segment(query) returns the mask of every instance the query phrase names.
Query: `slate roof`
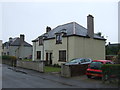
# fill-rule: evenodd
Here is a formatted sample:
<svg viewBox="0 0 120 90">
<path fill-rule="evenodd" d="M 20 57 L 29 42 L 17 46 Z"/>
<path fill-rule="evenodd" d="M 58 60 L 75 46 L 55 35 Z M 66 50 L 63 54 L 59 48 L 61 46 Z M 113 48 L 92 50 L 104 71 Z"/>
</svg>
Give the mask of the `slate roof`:
<svg viewBox="0 0 120 90">
<path fill-rule="evenodd" d="M 20 42 L 20 38 L 18 37 L 16 38 L 12 38 L 11 42 L 9 41 L 4 43 L 5 45 L 14 46 L 20 46 L 21 45 Z M 25 41 L 24 41 L 23 45 L 27 47 L 32 47 L 32 45 L 28 43 Z"/>
<path fill-rule="evenodd" d="M 87 29 L 84 27 L 75 22 L 71 22 L 66 24 L 60 25 L 58 26 L 47 33 L 45 33 L 38 37 L 40 37 L 45 36 L 47 40 L 48 39 L 55 38 L 55 33 L 58 33 L 63 31 L 61 30 L 66 30 L 66 34 L 67 32 L 66 36 L 70 36 L 74 35 L 84 37 L 88 37 L 87 33 Z M 94 37 L 95 39 L 106 40 L 106 39 L 95 34 L 94 33 Z M 36 40 L 32 40 L 34 41 L 38 40 L 38 38 L 34 39 Z"/>
</svg>

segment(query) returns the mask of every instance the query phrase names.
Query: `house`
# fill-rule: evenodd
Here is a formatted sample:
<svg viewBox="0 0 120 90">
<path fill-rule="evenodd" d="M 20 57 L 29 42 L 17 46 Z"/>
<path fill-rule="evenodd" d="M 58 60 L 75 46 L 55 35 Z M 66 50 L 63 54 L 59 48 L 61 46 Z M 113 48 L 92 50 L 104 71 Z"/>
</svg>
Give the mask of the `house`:
<svg viewBox="0 0 120 90">
<path fill-rule="evenodd" d="M 106 46 L 106 59 L 111 60 L 118 55 L 118 53 L 120 50 L 120 43 L 111 43 L 109 42 Z"/>
<path fill-rule="evenodd" d="M 102 37 L 98 35 L 94 34 L 94 17 L 92 15 L 88 15 L 87 18 L 87 29 L 75 22 L 71 22 L 66 24 L 60 25 L 53 29 L 52 29 L 49 27 L 46 28 L 46 33 L 43 34 L 34 40 L 32 40 L 33 44 L 33 61 L 38 60 L 44 60 L 48 62 L 48 64 L 59 64 L 64 63 L 71 60 L 71 59 L 76 58 L 83 58 L 100 59 L 105 59 L 105 39 Z"/>
<path fill-rule="evenodd" d="M 25 36 L 22 34 L 20 34 L 20 38 L 18 37 L 12 38 L 10 37 L 8 42 L 5 42 L 3 45 L 3 55 L 17 56 L 15 57 L 22 59 L 27 58 L 31 58 L 32 54 L 32 45 L 31 45 L 25 41 Z"/>
</svg>

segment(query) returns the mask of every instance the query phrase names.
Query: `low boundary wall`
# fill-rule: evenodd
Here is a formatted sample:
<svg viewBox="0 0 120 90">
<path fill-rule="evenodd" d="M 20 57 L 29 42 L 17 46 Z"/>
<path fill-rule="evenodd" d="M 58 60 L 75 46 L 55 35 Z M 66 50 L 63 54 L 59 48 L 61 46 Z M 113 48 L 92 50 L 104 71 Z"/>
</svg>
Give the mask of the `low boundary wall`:
<svg viewBox="0 0 120 90">
<path fill-rule="evenodd" d="M 71 77 L 76 76 L 85 75 L 86 71 L 88 67 L 88 64 L 80 65 L 81 64 L 77 65 L 66 65 L 62 64 L 61 67 L 61 76 L 66 77 Z"/>
<path fill-rule="evenodd" d="M 23 68 L 30 69 L 41 72 L 44 72 L 44 61 L 27 61 L 17 60 L 17 67 L 22 67 Z"/>
</svg>

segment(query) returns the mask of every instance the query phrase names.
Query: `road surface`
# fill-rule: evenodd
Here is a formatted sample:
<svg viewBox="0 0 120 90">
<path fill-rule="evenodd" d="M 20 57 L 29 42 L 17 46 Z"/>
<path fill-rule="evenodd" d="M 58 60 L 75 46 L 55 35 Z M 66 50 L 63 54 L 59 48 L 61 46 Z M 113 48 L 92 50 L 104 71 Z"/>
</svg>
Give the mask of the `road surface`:
<svg viewBox="0 0 120 90">
<path fill-rule="evenodd" d="M 77 80 L 69 78 L 65 78 L 58 76 L 44 73 L 40 73 L 35 71 L 18 68 L 15 68 L 15 69 L 11 67 L 6 65 L 2 65 L 2 88 L 118 88 L 115 86 L 102 84 L 101 81 L 96 81 L 88 79 L 79 79 Z"/>
</svg>

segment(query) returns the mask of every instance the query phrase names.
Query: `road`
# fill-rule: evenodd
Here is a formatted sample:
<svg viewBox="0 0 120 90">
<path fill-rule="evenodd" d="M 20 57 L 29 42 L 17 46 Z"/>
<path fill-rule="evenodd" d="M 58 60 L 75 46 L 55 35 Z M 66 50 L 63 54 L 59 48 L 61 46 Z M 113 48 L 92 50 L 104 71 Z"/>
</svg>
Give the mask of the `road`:
<svg viewBox="0 0 120 90">
<path fill-rule="evenodd" d="M 111 87 L 116 88 L 116 87 L 109 85 L 105 85 L 100 82 L 97 81 L 97 83 L 93 81 L 92 82 L 84 80 L 80 79 L 82 80 L 77 80 L 73 79 L 75 80 L 68 78 L 64 78 L 59 76 L 47 74 L 45 73 L 40 73 L 35 71 L 23 69 L 15 69 L 11 67 L 6 65 L 2 65 L 2 71 L 3 69 L 2 76 L 2 88 L 113 88 Z"/>
<path fill-rule="evenodd" d="M 15 71 L 8 68 L 8 66 L 3 66 L 3 78 L 2 76 L 3 82 L 2 81 L 3 88 L 68 88 L 72 87 L 68 85 L 63 85 L 63 84 L 48 80 L 44 78 L 42 78 L 38 76 L 30 75 L 25 73 L 19 72 L 15 72 Z"/>
</svg>

